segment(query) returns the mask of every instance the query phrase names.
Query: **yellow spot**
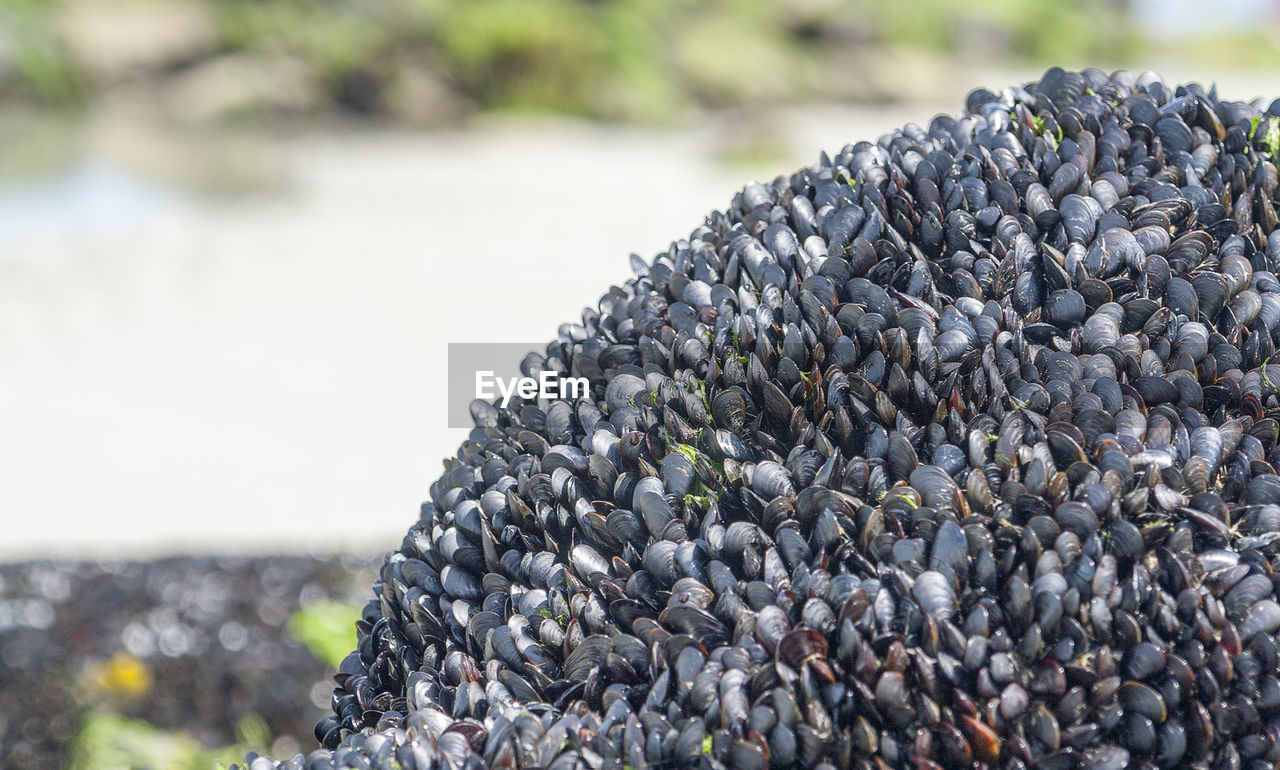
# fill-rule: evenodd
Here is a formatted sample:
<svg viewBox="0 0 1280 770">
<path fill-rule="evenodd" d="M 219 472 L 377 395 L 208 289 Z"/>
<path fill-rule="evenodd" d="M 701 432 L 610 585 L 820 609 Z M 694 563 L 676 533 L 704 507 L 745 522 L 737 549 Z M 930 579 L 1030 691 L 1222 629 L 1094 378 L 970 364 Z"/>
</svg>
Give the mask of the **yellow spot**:
<svg viewBox="0 0 1280 770">
<path fill-rule="evenodd" d="M 135 698 L 147 694 L 152 688 L 154 682 L 152 673 L 144 661 L 124 651 L 120 651 L 107 661 L 97 661 L 89 666 L 87 673 L 90 685 L 104 694 L 125 698 Z"/>
</svg>

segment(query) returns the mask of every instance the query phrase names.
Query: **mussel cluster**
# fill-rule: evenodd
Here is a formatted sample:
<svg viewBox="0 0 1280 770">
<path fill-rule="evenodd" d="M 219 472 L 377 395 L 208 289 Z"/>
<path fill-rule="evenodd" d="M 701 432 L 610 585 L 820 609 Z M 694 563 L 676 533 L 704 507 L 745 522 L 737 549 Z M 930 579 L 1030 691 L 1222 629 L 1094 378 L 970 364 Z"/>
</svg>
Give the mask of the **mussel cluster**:
<svg viewBox="0 0 1280 770">
<path fill-rule="evenodd" d="M 1280 762 L 1280 374 L 1267 369 L 1280 337 L 1280 240 L 1276 209 L 1280 104 L 1230 102 L 1197 85 L 1167 86 L 1157 75 L 1053 70 L 1026 86 L 970 93 L 964 112 L 850 146 L 792 175 L 745 187 L 730 205 L 615 287 L 521 368 L 589 378 L 590 399 L 472 405 L 475 425 L 399 548 L 387 558 L 359 626 L 359 647 L 341 664 L 318 751 L 279 766 L 442 768 L 842 767 L 1269 768 Z"/>
</svg>

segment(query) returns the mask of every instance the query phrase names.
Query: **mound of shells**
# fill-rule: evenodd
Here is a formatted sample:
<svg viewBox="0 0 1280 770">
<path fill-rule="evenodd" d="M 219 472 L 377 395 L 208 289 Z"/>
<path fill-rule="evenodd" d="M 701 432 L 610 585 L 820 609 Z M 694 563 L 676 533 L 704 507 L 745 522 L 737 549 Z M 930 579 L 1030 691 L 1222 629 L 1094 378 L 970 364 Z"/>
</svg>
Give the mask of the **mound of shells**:
<svg viewBox="0 0 1280 770">
<path fill-rule="evenodd" d="M 359 645 L 336 673 L 332 715 L 315 728 L 325 749 L 281 763 L 250 756 L 249 767 L 554 768 L 724 767 L 1272 768 L 1280 761 L 1280 388 L 1267 370 L 1280 335 L 1280 244 L 1276 208 L 1280 105 L 1228 101 L 1197 85 L 1169 87 L 1156 75 L 1053 69 L 1035 84 L 969 94 L 965 111 L 852 146 L 771 184 L 750 184 L 703 224 L 609 292 L 521 368 L 590 378 L 590 399 L 472 406 L 476 427 L 436 484 L 400 548 L 388 557 L 359 626 Z"/>
</svg>

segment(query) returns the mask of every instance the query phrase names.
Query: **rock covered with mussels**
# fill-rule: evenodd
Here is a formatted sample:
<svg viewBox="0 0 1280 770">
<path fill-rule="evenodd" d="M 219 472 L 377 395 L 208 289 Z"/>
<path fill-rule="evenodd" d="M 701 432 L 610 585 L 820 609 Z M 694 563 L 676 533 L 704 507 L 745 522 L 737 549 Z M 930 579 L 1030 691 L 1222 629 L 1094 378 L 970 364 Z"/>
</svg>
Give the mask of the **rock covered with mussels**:
<svg viewBox="0 0 1280 770">
<path fill-rule="evenodd" d="M 854 145 L 771 184 L 753 184 L 649 265 L 633 257 L 634 279 L 611 290 L 522 368 L 590 378 L 590 399 L 472 407 L 476 425 L 382 573 L 358 626 L 359 645 L 336 673 L 332 716 L 316 726 L 325 750 L 281 764 L 296 767 L 655 767 L 1275 767 L 1280 759 L 1280 375 L 1267 372 L 1280 335 L 1280 237 L 1276 209 L 1280 103 L 1231 102 L 1197 85 L 1169 86 L 1156 75 L 1053 69 L 1035 84 L 969 94 L 964 112 Z"/>
</svg>

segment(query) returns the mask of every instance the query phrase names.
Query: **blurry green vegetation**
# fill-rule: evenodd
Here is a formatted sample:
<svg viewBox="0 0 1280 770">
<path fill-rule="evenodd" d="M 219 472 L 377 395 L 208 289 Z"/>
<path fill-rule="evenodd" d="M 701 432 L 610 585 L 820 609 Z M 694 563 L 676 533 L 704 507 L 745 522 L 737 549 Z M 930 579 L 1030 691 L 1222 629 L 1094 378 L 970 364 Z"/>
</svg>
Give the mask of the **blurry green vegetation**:
<svg viewBox="0 0 1280 770">
<path fill-rule="evenodd" d="M 287 628 L 290 634 L 301 642 L 319 659 L 336 669 L 342 661 L 356 646 L 355 622 L 360 618 L 363 604 L 327 600 L 307 603 L 298 609 L 289 620 Z"/>
<path fill-rule="evenodd" d="M 1120 66 L 1173 55 L 1188 63 L 1244 68 L 1280 66 L 1280 48 L 1262 31 L 1171 41 L 1144 38 L 1123 13 L 1124 1 L 992 0 L 978 4 L 968 0 L 708 0 L 138 0 L 0 0 L 0 32 L 11 53 L 1 86 L 53 105 L 77 105 L 101 93 L 103 74 L 87 68 L 61 19 L 87 4 L 163 5 L 182 2 L 204 14 L 215 37 L 208 47 L 136 75 L 163 83 L 210 61 L 239 54 L 284 58 L 301 66 L 319 85 L 312 111 L 339 109 L 397 117 L 397 100 L 421 96 L 421 90 L 396 94 L 415 74 L 424 75 L 454 102 L 447 120 L 461 109 L 560 113 L 605 119 L 666 122 L 690 107 L 745 107 L 782 101 L 885 99 L 884 82 L 909 93 L 915 74 L 894 67 L 903 58 L 934 62 L 935 72 L 949 61 L 993 67 L 1039 64 Z"/>
<path fill-rule="evenodd" d="M 83 713 L 66 766 L 68 770 L 113 770 L 126 767 L 154 770 L 201 770 L 241 762 L 248 751 L 263 753 L 271 751 L 273 737 L 266 721 L 254 713 L 243 717 L 236 727 L 236 743 L 209 749 L 189 733 L 161 728 L 142 720 L 125 717 L 105 708 L 91 708 Z M 359 618 L 362 604 L 325 600 L 308 603 L 296 611 L 287 623 L 288 632 L 307 647 L 313 655 L 335 668 L 356 645 L 354 622 Z M 149 673 L 143 668 L 140 674 L 131 656 L 121 653 L 92 673 L 90 685 L 94 692 L 137 697 L 151 687 Z M 136 682 L 145 673 L 146 683 Z"/>
<path fill-rule="evenodd" d="M 1280 50 L 1274 37 L 1261 28 L 1249 33 L 1214 33 L 1189 40 L 1166 42 L 1158 41 L 1147 41 L 1143 50 L 1153 58 L 1187 62 L 1198 65 L 1212 63 L 1216 68 L 1259 69 L 1280 67 Z"/>
<path fill-rule="evenodd" d="M 235 762 L 241 762 L 248 751 L 267 752 L 271 745 L 271 738 L 266 722 L 256 715 L 244 716 L 237 728 L 237 743 L 216 749 L 207 749 L 191 734 L 163 730 L 141 720 L 125 718 L 108 711 L 90 711 L 85 714 L 66 766 L 67 770 L 116 770 L 120 768 L 134 768 L 146 770 L 208 770 L 218 762 L 225 766 Z"/>
<path fill-rule="evenodd" d="M 996 66 L 1033 62 L 1114 63 L 1141 52 L 1131 28 L 1109 0 L 992 0 L 924 0 L 908 3 L 883 0 L 451 0 L 0 0 L 0 29 L 15 49 L 6 87 L 51 104 L 75 105 L 98 94 L 102 72 L 88 71 L 61 19 L 85 4 L 126 3 L 140 6 L 184 2 L 205 17 L 216 39 L 189 57 L 159 62 L 138 77 L 164 82 L 218 58 L 241 54 L 284 57 L 305 67 L 320 87 L 314 110 L 341 108 L 372 114 L 395 113 L 397 92 L 417 72 L 470 108 L 563 113 L 605 119 L 664 121 L 693 106 L 731 107 L 783 101 L 883 99 L 867 82 L 894 78 L 891 53 Z M 909 74 L 893 87 L 910 88 Z"/>
<path fill-rule="evenodd" d="M 1063 63 L 1114 63 L 1123 58 L 1122 52 L 1134 53 L 1139 42 L 1134 31 L 1116 13 L 1115 4 L 1101 0 L 1078 0 L 1074 2 L 1045 2 L 1041 0 L 988 0 L 982 4 L 959 0 L 917 0 L 913 2 L 882 2 L 878 0 L 854 0 L 863 13 L 873 13 L 878 18 L 881 32 L 888 40 L 918 48 L 953 52 L 965 58 Z"/>
<path fill-rule="evenodd" d="M 58 3 L 45 0 L 0 0 L 0 28 L 4 31 L 3 42 L 11 47 L 12 63 L 16 76 L 24 86 L 44 101 L 61 104 L 78 104 L 84 96 L 79 75 L 63 41 L 56 33 L 51 22 Z"/>
</svg>

